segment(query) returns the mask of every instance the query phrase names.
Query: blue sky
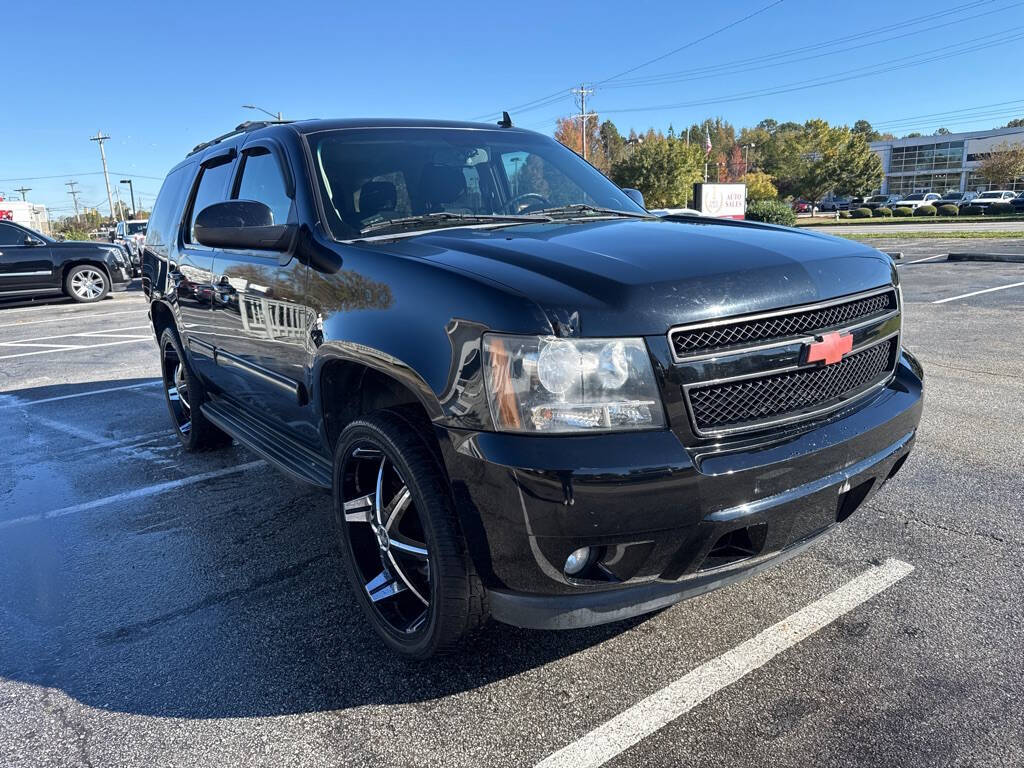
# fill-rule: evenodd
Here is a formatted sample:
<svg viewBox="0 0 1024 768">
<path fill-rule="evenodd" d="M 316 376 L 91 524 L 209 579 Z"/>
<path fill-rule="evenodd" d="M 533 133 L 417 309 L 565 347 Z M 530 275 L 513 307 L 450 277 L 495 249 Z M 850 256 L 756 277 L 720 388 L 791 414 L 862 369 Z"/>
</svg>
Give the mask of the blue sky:
<svg viewBox="0 0 1024 768">
<path fill-rule="evenodd" d="M 129 175 L 148 209 L 167 170 L 196 144 L 257 115 L 240 105 L 253 102 L 287 117 L 396 116 L 466 119 L 552 97 L 540 107 L 512 110 L 516 124 L 551 133 L 555 118 L 575 109 L 569 89 L 580 82 L 598 84 L 588 105 L 623 130 L 676 127 L 718 115 L 740 127 L 767 118 L 802 121 L 815 116 L 847 125 L 862 117 L 874 123 L 914 118 L 891 126 L 893 132 L 979 129 L 1024 116 L 1024 103 L 1014 75 L 1024 47 L 1024 0 L 967 0 L 905 4 L 829 3 L 818 0 L 758 0 L 729 3 L 557 2 L 325 2 L 277 3 L 255 0 L 244 4 L 107 2 L 99 5 L 58 0 L 50 3 L 13 2 L 5 8 L 6 99 L 0 126 L 0 192 L 27 185 L 31 200 L 49 205 L 56 216 L 71 211 L 65 180 L 77 179 L 83 204 L 107 206 L 97 147 L 88 138 L 100 129 L 112 137 L 106 148 L 114 182 Z M 997 106 L 941 117 L 917 117 L 992 104 Z M 797 48 L 809 49 L 780 59 L 763 58 Z M 692 43 L 736 21 L 730 29 Z"/>
</svg>

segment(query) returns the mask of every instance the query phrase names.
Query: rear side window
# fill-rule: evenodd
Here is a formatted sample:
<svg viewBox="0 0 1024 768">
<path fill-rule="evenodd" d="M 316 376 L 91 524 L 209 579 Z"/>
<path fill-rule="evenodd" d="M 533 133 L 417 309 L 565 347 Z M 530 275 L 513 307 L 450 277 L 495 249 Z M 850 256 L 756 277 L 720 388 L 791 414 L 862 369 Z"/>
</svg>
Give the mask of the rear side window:
<svg viewBox="0 0 1024 768">
<path fill-rule="evenodd" d="M 272 210 L 274 224 L 283 224 L 289 220 L 292 202 L 287 193 L 278 158 L 264 147 L 245 152 L 238 190 L 234 197 L 241 200 L 250 200 L 262 202 Z"/>
<path fill-rule="evenodd" d="M 166 178 L 161 187 L 146 229 L 146 246 L 166 258 L 168 254 L 167 249 L 175 239 L 176 224 L 180 221 L 183 193 L 190 168 L 186 166 L 171 172 Z"/>
<path fill-rule="evenodd" d="M 196 192 L 191 209 L 187 233 L 187 242 L 195 243 L 194 230 L 194 225 L 197 215 L 207 206 L 225 200 L 225 193 L 232 166 L 231 161 L 226 159 L 217 165 L 207 165 L 202 168 Z"/>
</svg>

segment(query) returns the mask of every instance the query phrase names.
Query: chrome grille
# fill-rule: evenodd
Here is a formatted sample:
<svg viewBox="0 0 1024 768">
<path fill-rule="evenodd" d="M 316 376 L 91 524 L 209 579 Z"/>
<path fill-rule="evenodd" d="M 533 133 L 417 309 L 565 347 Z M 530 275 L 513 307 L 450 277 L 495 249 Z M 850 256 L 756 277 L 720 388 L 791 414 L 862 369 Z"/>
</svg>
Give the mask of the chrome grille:
<svg viewBox="0 0 1024 768">
<path fill-rule="evenodd" d="M 883 292 L 857 298 L 844 302 L 801 308 L 720 323 L 713 323 L 691 328 L 684 327 L 670 331 L 670 341 L 675 357 L 681 359 L 739 345 L 761 344 L 854 323 L 884 315 L 897 310 L 896 290 L 890 289 Z"/>
<path fill-rule="evenodd" d="M 801 369 L 789 372 L 726 383 L 692 388 L 688 393 L 692 415 L 698 432 L 707 433 L 774 420 L 788 415 L 801 413 L 843 398 L 852 397 L 874 384 L 885 380 L 893 367 L 898 339 L 893 337 L 852 354 L 835 364 Z"/>
</svg>

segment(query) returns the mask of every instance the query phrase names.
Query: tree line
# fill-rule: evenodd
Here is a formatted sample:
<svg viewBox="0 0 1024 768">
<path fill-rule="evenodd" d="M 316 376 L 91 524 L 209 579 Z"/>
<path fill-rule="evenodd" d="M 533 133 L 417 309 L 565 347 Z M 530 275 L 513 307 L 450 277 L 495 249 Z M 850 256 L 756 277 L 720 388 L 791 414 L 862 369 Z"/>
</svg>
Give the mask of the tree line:
<svg viewBox="0 0 1024 768">
<path fill-rule="evenodd" d="M 818 118 L 801 123 L 766 120 L 740 131 L 720 117 L 693 124 L 678 134 L 671 125 L 666 133 L 652 128 L 641 135 L 632 130 L 624 137 L 612 121 L 587 122 L 587 159 L 620 186 L 641 190 L 650 208 L 684 206 L 692 199 L 692 184 L 704 179 L 706 163 L 708 181 L 747 183 L 749 200 L 803 198 L 816 201 L 827 195 L 867 195 L 880 187 L 883 176 L 881 161 L 867 143 L 887 136 L 875 131 L 867 121 L 857 121 L 853 127 L 831 125 Z M 558 120 L 554 138 L 581 154 L 583 139 L 580 121 L 572 116 Z"/>
</svg>

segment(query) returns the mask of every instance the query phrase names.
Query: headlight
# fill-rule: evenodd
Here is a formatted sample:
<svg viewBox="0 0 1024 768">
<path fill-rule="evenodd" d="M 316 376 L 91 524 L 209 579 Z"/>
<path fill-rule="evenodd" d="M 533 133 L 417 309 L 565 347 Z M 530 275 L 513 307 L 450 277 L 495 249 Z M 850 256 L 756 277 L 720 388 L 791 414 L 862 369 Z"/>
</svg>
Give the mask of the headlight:
<svg viewBox="0 0 1024 768">
<path fill-rule="evenodd" d="M 496 427 L 502 431 L 555 433 L 652 429 L 665 427 L 664 414 L 649 355 L 642 338 L 602 339 L 568 339 L 485 334 L 483 344 L 485 375 L 489 403 Z"/>
</svg>

